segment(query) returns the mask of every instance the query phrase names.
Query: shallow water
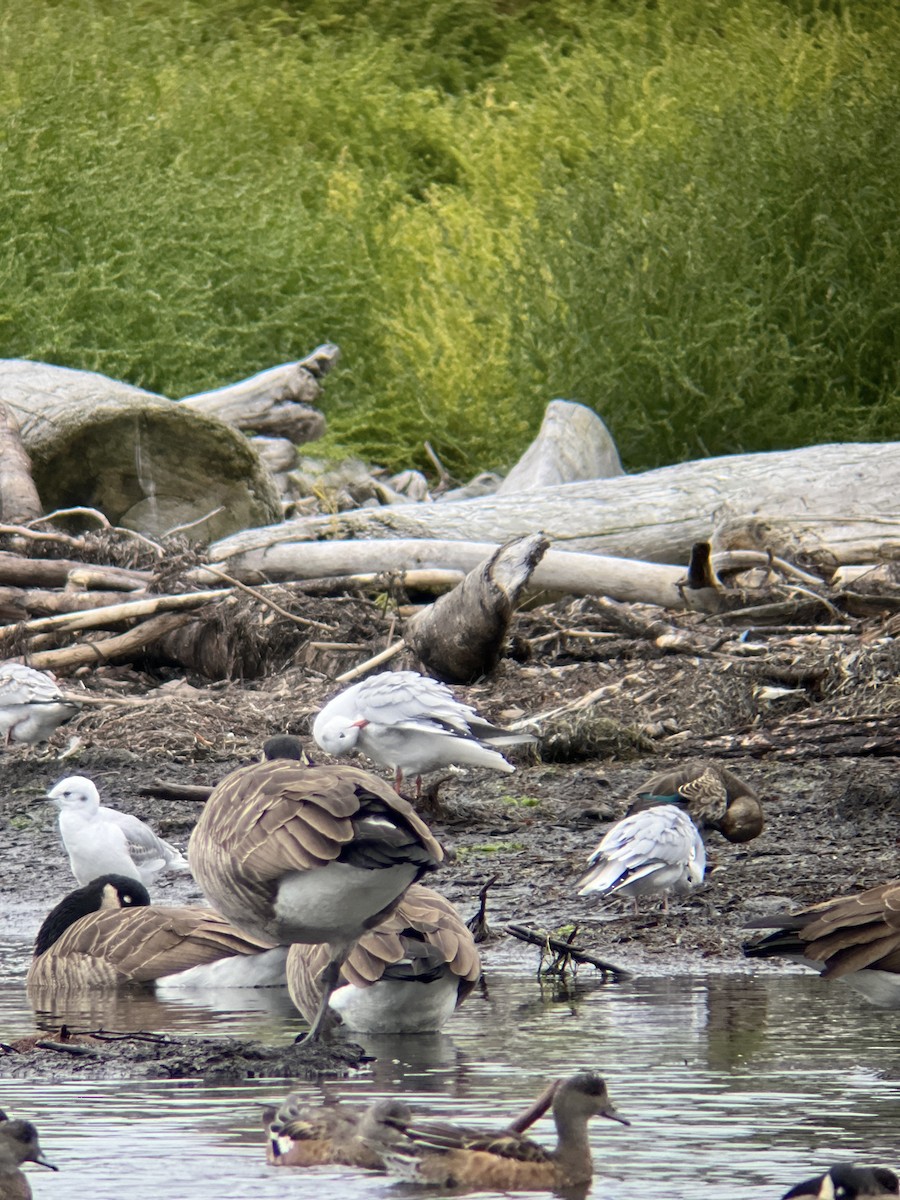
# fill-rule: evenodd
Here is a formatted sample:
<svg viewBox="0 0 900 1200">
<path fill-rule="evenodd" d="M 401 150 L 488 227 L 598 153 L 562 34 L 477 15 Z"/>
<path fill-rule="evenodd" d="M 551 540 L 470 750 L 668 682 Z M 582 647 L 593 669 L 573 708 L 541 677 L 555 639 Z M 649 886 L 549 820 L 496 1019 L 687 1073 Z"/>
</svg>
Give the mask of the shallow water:
<svg viewBox="0 0 900 1200">
<path fill-rule="evenodd" d="M 414 1106 L 470 1123 L 502 1124 L 540 1091 L 548 1077 L 588 1066 L 602 1070 L 617 1108 L 633 1122 L 629 1129 L 598 1118 L 590 1128 L 597 1171 L 591 1195 L 604 1200 L 653 1193 L 674 1200 L 765 1200 L 839 1159 L 898 1164 L 900 1025 L 896 1014 L 869 1006 L 853 992 L 806 975 L 713 974 L 639 978 L 607 986 L 582 973 L 570 998 L 557 997 L 520 963 L 488 966 L 486 995 L 473 995 L 441 1036 L 357 1038 L 377 1060 L 352 1078 L 327 1084 L 330 1093 L 362 1101 L 402 1093 Z M 59 1175 L 28 1168 L 36 1198 L 89 1196 L 94 1200 L 118 1200 L 129 1191 L 145 1200 L 182 1196 L 202 1200 L 303 1196 L 362 1198 L 410 1195 L 409 1189 L 377 1176 L 337 1168 L 291 1171 L 266 1166 L 260 1124 L 261 1107 L 289 1090 L 284 1080 L 215 1087 L 196 1082 L 75 1083 L 0 1082 L 0 1106 L 37 1122 L 48 1157 L 62 1168 Z M 218 1012 L 207 998 L 123 1003 L 103 1012 L 94 1004 L 89 1015 L 107 1027 L 241 1034 L 279 1041 L 293 1037 L 297 1026 L 286 997 L 278 991 L 217 996 Z M 21 985 L 22 946 L 0 948 L 18 977 L 0 985 L 0 1026 L 5 1040 L 35 1028 Z M 535 1127 L 535 1137 L 552 1142 L 552 1127 L 546 1118 Z M 298 1089 L 314 1101 L 323 1096 L 322 1088 L 306 1082 Z"/>
</svg>

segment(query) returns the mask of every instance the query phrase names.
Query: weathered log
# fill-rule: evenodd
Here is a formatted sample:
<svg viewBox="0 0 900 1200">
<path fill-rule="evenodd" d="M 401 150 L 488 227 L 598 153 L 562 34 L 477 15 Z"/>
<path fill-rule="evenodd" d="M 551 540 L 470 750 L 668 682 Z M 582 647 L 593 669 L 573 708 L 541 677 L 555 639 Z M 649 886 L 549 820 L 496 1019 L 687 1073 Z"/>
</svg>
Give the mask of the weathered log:
<svg viewBox="0 0 900 1200">
<path fill-rule="evenodd" d="M 211 564 L 248 583 L 266 580 L 295 580 L 364 572 L 448 569 L 471 570 L 498 548 L 495 544 L 463 541 L 345 541 L 301 542 L 294 544 L 276 539 L 269 546 L 237 553 L 234 557 Z M 683 567 L 550 549 L 534 571 L 529 587 L 561 594 L 603 594 L 622 601 L 644 601 L 678 609 L 686 607 L 678 584 L 686 575 Z M 205 586 L 219 578 L 201 566 L 192 572 L 192 581 Z"/>
<path fill-rule="evenodd" d="M 175 595 L 158 595 L 97 607 L 83 608 L 78 611 L 62 611 L 56 615 L 28 620 L 23 624 L 0 628 L 0 640 L 6 634 L 16 635 L 46 633 L 70 633 L 83 630 L 113 627 L 128 621 L 170 611 L 191 610 L 231 594 L 230 589 L 217 589 L 201 592 L 193 592 Z"/>
<path fill-rule="evenodd" d="M 150 618 L 124 633 L 95 641 L 78 643 L 72 646 L 39 652 L 29 655 L 29 664 L 37 669 L 47 669 L 55 671 L 71 670 L 84 665 L 95 665 L 127 659 L 190 620 L 190 614 L 178 613 L 164 613 Z"/>
<path fill-rule="evenodd" d="M 281 512 L 274 483 L 248 440 L 229 424 L 162 397 L 93 373 L 20 360 L 0 360 L 0 398 L 9 406 L 19 424 L 23 443 L 31 458 L 33 479 L 44 504 L 53 509 L 82 504 L 100 509 L 113 523 L 156 536 L 214 513 L 194 536 L 216 538 L 255 523 L 274 520 Z"/>
<path fill-rule="evenodd" d="M 7 404 L 0 402 L 0 521 L 7 523 L 22 523 L 41 517 L 43 510 L 39 495 L 32 479 L 30 459 L 23 446 L 17 422 Z"/>
<path fill-rule="evenodd" d="M 152 572 L 140 570 L 101 566 L 68 559 L 33 559 L 0 550 L 0 584 L 10 584 L 22 587 L 71 587 L 129 591 L 143 590 L 153 579 Z"/>
<path fill-rule="evenodd" d="M 501 495 L 535 490 L 580 480 L 600 479 L 621 476 L 623 471 L 617 449 L 611 435 L 600 417 L 585 405 L 557 399 L 548 404 L 538 435 L 500 484 L 496 494 Z"/>
<path fill-rule="evenodd" d="M 328 372 L 340 356 L 338 347 L 329 343 L 317 348 L 304 360 L 282 364 L 259 373 L 248 379 L 211 391 L 187 396 L 178 401 L 179 405 L 221 420 L 244 432 L 288 439 L 297 446 L 319 438 L 324 434 L 326 426 L 324 415 L 312 406 L 322 392 L 318 380 Z"/>
<path fill-rule="evenodd" d="M 613 555 L 625 555 L 650 562 L 686 562 L 694 542 L 712 540 L 720 510 L 730 521 L 737 512 L 765 520 L 771 514 L 772 543 L 762 548 L 783 554 L 782 540 L 788 542 L 786 557 L 824 557 L 830 562 L 856 562 L 884 557 L 873 549 L 887 544 L 900 549 L 900 515 L 896 511 L 900 489 L 900 442 L 895 443 L 822 445 L 765 454 L 738 455 L 679 464 L 631 476 L 566 484 L 521 495 L 490 496 L 447 504 L 401 505 L 321 516 L 296 518 L 276 526 L 244 531 L 211 546 L 211 558 L 222 561 L 287 542 L 345 539 L 395 538 L 505 542 L 540 528 L 555 547 Z"/>
<path fill-rule="evenodd" d="M 467 574 L 462 583 L 419 613 L 407 624 L 405 639 L 428 671 L 445 682 L 470 683 L 495 669 L 503 649 L 511 617 L 524 588 L 549 545 L 541 534 L 534 534 L 505 545 Z"/>
<path fill-rule="evenodd" d="M 34 618 L 92 610 L 119 603 L 122 596 L 122 592 L 106 591 L 62 591 L 0 586 L 0 622 L 14 626 Z"/>
</svg>

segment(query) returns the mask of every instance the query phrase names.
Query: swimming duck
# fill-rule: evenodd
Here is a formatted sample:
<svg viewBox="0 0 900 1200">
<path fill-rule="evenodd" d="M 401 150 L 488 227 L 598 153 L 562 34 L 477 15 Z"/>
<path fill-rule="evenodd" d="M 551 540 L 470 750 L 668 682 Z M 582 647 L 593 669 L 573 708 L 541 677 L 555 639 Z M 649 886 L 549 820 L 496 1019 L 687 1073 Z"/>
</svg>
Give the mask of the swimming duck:
<svg viewBox="0 0 900 1200">
<path fill-rule="evenodd" d="M 717 830 L 729 841 L 739 843 L 751 840 L 762 832 L 764 825 L 762 806 L 755 791 L 735 774 L 715 763 L 691 762 L 675 770 L 654 776 L 637 789 L 627 815 L 665 803 L 678 804 L 702 831 Z"/>
<path fill-rule="evenodd" d="M 688 815 L 675 805 L 665 804 L 644 809 L 615 823 L 603 838 L 589 859 L 589 869 L 579 882 L 579 894 L 620 892 L 633 898 L 634 912 L 638 912 L 638 898 L 643 895 L 662 894 L 666 911 L 668 906 L 668 891 L 683 890 L 702 883 L 705 871 L 706 855 L 702 837 Z"/>
<path fill-rule="evenodd" d="M 878 1197 L 882 1198 L 900 1195 L 900 1181 L 893 1171 L 883 1168 L 870 1168 L 839 1164 L 832 1167 L 822 1175 L 802 1182 L 785 1193 L 781 1200 L 798 1200 L 802 1197 L 812 1197 L 816 1200 L 860 1200 Z"/>
<path fill-rule="evenodd" d="M 478 766 L 511 773 L 515 769 L 496 748 L 535 742 L 533 735 L 508 732 L 479 717 L 474 708 L 457 700 L 448 686 L 411 670 L 376 674 L 344 690 L 324 706 L 313 723 L 313 738 L 322 749 L 338 758 L 358 750 L 378 764 L 394 769 L 397 789 L 407 775 L 417 776 L 417 792 L 421 789 L 421 775 L 448 766 Z"/>
<path fill-rule="evenodd" d="M 63 696 L 54 678 L 50 673 L 37 670 L 21 663 L 8 661 L 0 663 L 0 734 L 8 747 L 10 741 L 34 744 L 48 739 L 59 725 L 73 717 L 79 710 L 79 703 Z"/>
<path fill-rule="evenodd" d="M 18 1119 L 10 1120 L 4 1117 L 0 1122 L 0 1199 L 5 1200 L 32 1200 L 32 1191 L 27 1178 L 20 1168 L 23 1163 L 32 1162 L 54 1171 L 59 1169 L 45 1158 L 39 1143 L 38 1131 L 32 1122 Z"/>
<path fill-rule="evenodd" d="M 843 979 L 873 1003 L 889 1007 L 900 1007 L 900 880 L 894 880 L 853 895 L 833 898 L 793 914 L 773 914 L 748 922 L 747 928 L 771 928 L 776 930 L 758 942 L 744 945 L 744 953 L 749 957 L 783 957 L 800 962 L 818 971 L 825 980 Z"/>
<path fill-rule="evenodd" d="M 374 775 L 352 766 L 308 767 L 283 758 L 243 767 L 223 779 L 208 799 L 188 845 L 193 873 L 210 902 L 232 922 L 255 937 L 279 944 L 330 942 L 330 960 L 321 976 L 322 1000 L 306 1040 L 318 1039 L 343 960 L 358 937 L 389 914 L 408 886 L 442 862 L 443 850 L 409 803 Z"/>
<path fill-rule="evenodd" d="M 375 1143 L 389 1173 L 408 1181 L 444 1188 L 466 1188 L 486 1191 L 551 1190 L 588 1184 L 594 1173 L 587 1133 L 588 1119 L 600 1115 L 627 1125 L 628 1121 L 619 1115 L 609 1099 L 604 1080 L 594 1072 L 582 1071 L 558 1083 L 551 1104 L 558 1137 L 556 1149 L 550 1150 L 509 1130 L 499 1133 L 480 1132 L 438 1122 L 386 1123 Z"/>
<path fill-rule="evenodd" d="M 290 1093 L 278 1108 L 265 1109 L 263 1123 L 267 1138 L 267 1160 L 271 1165 L 301 1167 L 324 1164 L 337 1164 L 383 1171 L 381 1158 L 371 1143 L 385 1124 L 397 1122 L 404 1125 L 411 1120 L 411 1112 L 407 1105 L 397 1100 L 382 1100 L 361 1111 L 343 1104 L 316 1105 L 306 1102 L 296 1093 Z"/>
<path fill-rule="evenodd" d="M 339 982 L 328 1003 L 348 1030 L 374 1033 L 413 1033 L 439 1030 L 474 987 L 481 973 L 480 959 L 473 936 L 451 903 L 432 889 L 416 884 L 409 887 L 392 913 L 362 935 L 341 966 Z M 320 977 L 330 961 L 331 949 L 326 945 L 293 944 L 288 955 L 286 971 L 290 997 L 308 1020 L 312 1021 L 321 1001 Z"/>
<path fill-rule="evenodd" d="M 91 780 L 82 776 L 72 776 L 62 780 L 52 788 L 47 797 L 59 808 L 59 828 L 74 876 L 79 884 L 85 885 L 102 874 L 115 874 L 150 882 L 164 869 L 188 871 L 188 863 L 176 848 L 158 837 L 149 826 L 138 818 L 101 805 L 98 790 Z"/>
<path fill-rule="evenodd" d="M 26 982 L 30 993 L 43 989 L 56 992 L 115 987 L 133 983 L 146 984 L 164 980 L 168 986 L 191 987 L 265 986 L 283 984 L 287 949 L 244 935 L 211 908 L 151 906 L 148 892 L 137 880 L 107 874 L 68 894 L 48 915 L 38 933 Z"/>
</svg>

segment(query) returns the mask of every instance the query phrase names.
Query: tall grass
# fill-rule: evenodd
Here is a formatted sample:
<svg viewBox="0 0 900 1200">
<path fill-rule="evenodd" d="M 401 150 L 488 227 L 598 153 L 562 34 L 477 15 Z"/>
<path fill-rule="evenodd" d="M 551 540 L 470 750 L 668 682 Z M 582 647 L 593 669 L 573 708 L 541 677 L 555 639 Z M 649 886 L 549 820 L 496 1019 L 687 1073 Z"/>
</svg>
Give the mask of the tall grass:
<svg viewBox="0 0 900 1200">
<path fill-rule="evenodd" d="M 174 396 L 222 384 L 333 339 L 345 354 L 324 395 L 335 442 L 395 467 L 422 460 L 425 438 L 461 476 L 512 462 L 533 434 L 547 400 L 558 394 L 590 403 L 609 421 L 629 466 L 647 466 L 691 455 L 897 434 L 897 232 L 900 11 L 872 0 L 849 5 L 801 0 L 596 0 L 310 0 L 268 4 L 237 0 L 7 0 L 0 22 L 0 353 L 98 370 Z"/>
</svg>

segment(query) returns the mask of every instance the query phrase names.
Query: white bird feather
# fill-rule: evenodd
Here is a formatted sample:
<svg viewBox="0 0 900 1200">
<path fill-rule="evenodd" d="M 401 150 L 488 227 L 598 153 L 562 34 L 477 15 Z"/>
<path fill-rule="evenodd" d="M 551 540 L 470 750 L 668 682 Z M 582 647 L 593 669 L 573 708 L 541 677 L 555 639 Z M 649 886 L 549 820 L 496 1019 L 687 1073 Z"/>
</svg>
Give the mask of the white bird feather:
<svg viewBox="0 0 900 1200">
<path fill-rule="evenodd" d="M 702 837 L 688 815 L 674 804 L 650 807 L 616 822 L 603 838 L 589 859 L 589 869 L 579 882 L 579 894 L 620 892 L 636 901 L 640 895 L 665 894 L 672 890 L 685 890 L 702 882 L 705 873 L 706 855 Z"/>
</svg>

